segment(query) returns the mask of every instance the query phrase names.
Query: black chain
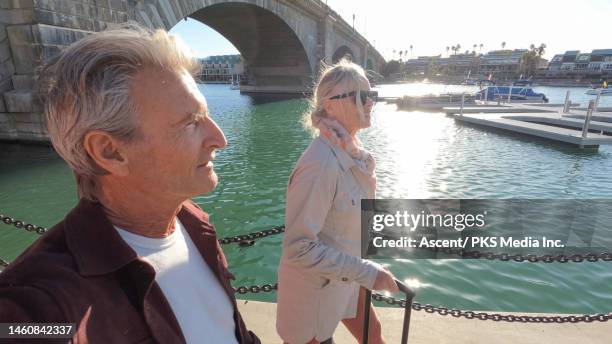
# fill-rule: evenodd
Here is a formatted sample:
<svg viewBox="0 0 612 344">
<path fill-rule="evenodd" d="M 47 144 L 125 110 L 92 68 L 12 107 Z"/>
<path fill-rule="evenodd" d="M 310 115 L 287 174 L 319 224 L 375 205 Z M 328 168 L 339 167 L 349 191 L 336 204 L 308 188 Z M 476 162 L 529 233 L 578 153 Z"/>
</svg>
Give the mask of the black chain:
<svg viewBox="0 0 612 344">
<path fill-rule="evenodd" d="M 0 214 L 0 221 L 1 221 L 5 224 L 9 225 L 13 224 L 16 228 L 20 229 L 24 229 L 31 232 L 35 232 L 40 235 L 46 233 L 48 229 L 43 227 L 34 225 L 20 220 L 16 220 L 10 217 Z"/>
<path fill-rule="evenodd" d="M 468 311 L 437 306 L 413 302 L 412 309 L 419 311 L 423 310 L 428 313 L 437 313 L 444 316 L 448 315 L 470 319 L 488 320 L 510 322 L 537 323 L 572 323 L 585 322 L 589 323 L 594 321 L 605 322 L 612 319 L 612 312 L 578 316 L 573 315 L 567 316 L 534 316 L 492 313 Z M 434 250 L 450 254 L 458 254 L 468 258 L 521 262 L 525 261 L 550 263 L 555 262 L 565 263 L 570 262 L 581 262 L 585 261 L 594 262 L 599 260 L 606 261 L 612 261 L 612 253 L 608 253 L 566 256 L 560 255 L 545 255 L 541 256 L 533 255 L 512 255 L 505 253 L 499 254 L 495 253 L 474 251 L 468 252 L 457 249 L 449 249 L 443 248 Z M 247 234 L 218 239 L 221 244 L 239 243 L 240 246 L 253 246 L 254 240 L 285 232 L 285 226 L 278 226 L 273 228 Z M 8 217 L 0 214 L 0 221 L 8 225 L 14 225 L 17 229 L 22 229 L 42 235 L 48 231 L 48 229 Z M 278 283 L 270 284 L 243 286 L 233 288 L 235 293 L 241 294 L 267 292 L 278 290 Z M 394 306 L 405 307 L 406 300 L 383 295 L 373 292 L 372 299 Z M 0 266 L 5 267 L 10 263 L 0 258 Z"/>
<path fill-rule="evenodd" d="M 275 284 L 264 284 L 260 286 L 256 285 L 246 286 L 242 286 L 235 288 L 233 288 L 235 293 L 242 294 L 252 293 L 256 294 L 262 292 L 270 292 L 274 291 L 278 289 L 278 283 L 273 283 Z"/>
<path fill-rule="evenodd" d="M 273 228 L 251 233 L 229 237 L 219 239 L 220 244 L 225 244 L 238 243 L 240 246 L 245 247 L 252 246 L 255 240 L 272 235 L 283 233 L 286 227 L 282 226 L 278 226 Z M 8 225 L 13 225 L 19 229 L 24 229 L 31 232 L 35 232 L 40 235 L 45 234 L 48 230 L 47 228 L 35 225 L 19 220 L 0 214 L 0 221 Z"/>
<path fill-rule="evenodd" d="M 239 243 L 240 247 L 245 247 L 252 246 L 255 240 L 265 237 L 282 233 L 285 231 L 285 226 L 278 226 L 273 228 L 251 233 L 229 237 L 222 238 L 218 240 L 220 244 L 224 244 Z"/>
<path fill-rule="evenodd" d="M 490 320 L 508 322 L 537 323 L 572 323 L 585 322 L 589 323 L 594 321 L 605 322 L 612 319 L 612 312 L 605 314 L 604 313 L 578 316 L 574 315 L 564 316 L 535 316 L 478 312 L 471 311 L 467 310 L 451 309 L 444 307 L 429 305 L 430 304 L 423 305 L 414 301 L 411 308 L 416 311 L 424 311 L 428 313 L 437 313 L 444 316 L 449 315 L 456 317 L 463 317 L 467 319 Z M 278 289 L 278 283 L 271 284 L 244 286 L 234 288 L 234 292 L 243 295 L 249 293 L 271 292 Z M 406 304 L 406 300 L 383 295 L 377 293 L 373 293 L 372 298 L 377 301 L 383 302 L 392 306 L 398 306 L 404 308 Z"/>
<path fill-rule="evenodd" d="M 612 312 L 606 314 L 602 313 L 597 314 L 576 316 L 577 315 L 561 316 L 536 316 L 492 313 L 482 312 L 478 312 L 455 309 L 451 309 L 444 307 L 429 305 L 430 304 L 423 305 L 413 301 L 412 309 L 418 311 L 423 310 L 428 313 L 437 313 L 444 316 L 449 315 L 456 317 L 463 317 L 469 319 L 488 320 L 510 322 L 535 323 L 571 323 L 586 322 L 588 323 L 596 321 L 605 322 L 612 319 Z M 385 302 L 387 304 L 395 306 L 405 307 L 406 300 L 402 299 L 396 299 L 392 297 L 382 295 L 377 293 L 373 293 L 372 298 L 377 301 Z"/>
<path fill-rule="evenodd" d="M 564 255 L 535 255 L 529 254 L 525 255 L 517 254 L 500 253 L 473 251 L 466 251 L 456 248 L 426 248 L 432 251 L 461 256 L 463 258 L 523 262 L 566 263 L 571 262 L 578 263 L 583 262 L 612 261 L 612 252 L 606 252 L 598 254 L 591 253 L 584 255 L 577 254 L 568 256 Z M 229 237 L 222 238 L 218 239 L 219 243 L 224 245 L 226 244 L 237 243 L 242 247 L 248 247 L 253 245 L 255 240 L 285 232 L 285 226 L 277 226 L 270 229 Z M 13 225 L 18 228 L 37 233 L 41 235 L 47 232 L 47 228 L 31 224 L 0 214 L 0 221 L 8 225 Z"/>
<path fill-rule="evenodd" d="M 552 262 L 564 263 L 573 262 L 578 263 L 583 262 L 612 261 L 612 252 L 606 252 L 597 254 L 593 253 L 586 254 L 584 255 L 576 254 L 568 256 L 564 255 L 540 255 L 528 254 L 524 255 L 520 254 L 496 253 L 491 252 L 469 251 L 465 251 L 459 248 L 435 248 L 423 248 L 432 251 L 461 256 L 462 258 L 491 260 L 523 262 L 535 262 L 554 263 Z"/>
</svg>

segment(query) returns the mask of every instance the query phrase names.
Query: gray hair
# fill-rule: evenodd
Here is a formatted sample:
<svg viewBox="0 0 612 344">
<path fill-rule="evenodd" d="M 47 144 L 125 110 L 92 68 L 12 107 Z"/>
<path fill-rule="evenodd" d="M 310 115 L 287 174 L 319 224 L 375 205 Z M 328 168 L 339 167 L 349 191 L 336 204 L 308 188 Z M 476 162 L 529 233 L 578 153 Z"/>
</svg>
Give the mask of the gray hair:
<svg viewBox="0 0 612 344">
<path fill-rule="evenodd" d="M 330 97 L 336 95 L 330 93 L 339 85 L 346 93 L 352 85 L 357 85 L 356 102 L 360 117 L 363 116 L 363 106 L 360 99 L 360 81 L 367 78 L 363 68 L 347 59 L 342 59 L 336 64 L 329 66 L 323 65 L 321 70 L 319 79 L 316 83 L 310 103 L 309 111 L 305 112 L 302 118 L 302 125 L 314 135 L 317 131 L 318 124 L 321 118 L 326 118 L 328 115 L 324 107 L 324 101 Z"/>
<path fill-rule="evenodd" d="M 136 121 L 137 106 L 130 95 L 130 82 L 137 73 L 147 67 L 158 68 L 171 71 L 184 69 L 193 74 L 198 70 L 198 62 L 179 39 L 162 30 L 149 30 L 134 24 L 129 24 L 118 28 L 89 35 L 68 46 L 63 52 L 43 67 L 40 80 L 40 93 L 43 103 L 48 132 L 53 146 L 58 153 L 68 164 L 76 176 L 79 198 L 96 199 L 96 176 L 109 173 L 94 162 L 85 149 L 83 142 L 87 133 L 94 130 L 103 131 L 124 142 L 131 142 L 140 138 L 139 126 Z"/>
</svg>

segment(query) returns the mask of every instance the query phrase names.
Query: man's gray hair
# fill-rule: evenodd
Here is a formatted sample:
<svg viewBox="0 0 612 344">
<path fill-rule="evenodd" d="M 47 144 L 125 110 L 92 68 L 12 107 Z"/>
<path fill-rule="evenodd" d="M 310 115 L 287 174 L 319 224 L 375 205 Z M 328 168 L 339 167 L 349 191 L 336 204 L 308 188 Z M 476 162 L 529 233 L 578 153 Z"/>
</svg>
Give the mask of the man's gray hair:
<svg viewBox="0 0 612 344">
<path fill-rule="evenodd" d="M 61 54 L 45 65 L 41 74 L 40 89 L 49 136 L 56 151 L 69 165 L 76 177 L 79 197 L 96 200 L 96 176 L 109 173 L 94 162 L 85 149 L 84 140 L 87 133 L 94 130 L 103 131 L 124 142 L 131 142 L 140 138 L 139 126 L 136 121 L 137 106 L 130 95 L 130 83 L 135 74 L 148 67 L 174 71 L 184 69 L 194 74 L 199 66 L 198 62 L 180 40 L 162 30 L 153 31 L 130 23 L 122 27 L 88 35 L 63 50 Z"/>
</svg>

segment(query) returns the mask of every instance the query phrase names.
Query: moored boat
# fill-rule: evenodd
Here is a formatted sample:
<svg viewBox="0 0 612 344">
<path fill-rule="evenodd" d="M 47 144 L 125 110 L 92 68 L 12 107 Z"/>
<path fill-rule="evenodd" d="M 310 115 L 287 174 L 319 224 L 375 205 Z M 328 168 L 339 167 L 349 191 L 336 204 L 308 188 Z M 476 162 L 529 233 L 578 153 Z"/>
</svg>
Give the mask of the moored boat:
<svg viewBox="0 0 612 344">
<path fill-rule="evenodd" d="M 491 86 L 482 89 L 475 94 L 476 98 L 480 100 L 497 101 L 515 103 L 548 103 L 548 99 L 544 93 L 535 93 L 531 87 L 496 86 Z"/>
<path fill-rule="evenodd" d="M 590 89 L 586 91 L 586 94 L 589 95 L 597 95 L 601 94 L 602 96 L 607 95 L 612 95 L 612 88 L 593 88 L 595 89 Z"/>
</svg>

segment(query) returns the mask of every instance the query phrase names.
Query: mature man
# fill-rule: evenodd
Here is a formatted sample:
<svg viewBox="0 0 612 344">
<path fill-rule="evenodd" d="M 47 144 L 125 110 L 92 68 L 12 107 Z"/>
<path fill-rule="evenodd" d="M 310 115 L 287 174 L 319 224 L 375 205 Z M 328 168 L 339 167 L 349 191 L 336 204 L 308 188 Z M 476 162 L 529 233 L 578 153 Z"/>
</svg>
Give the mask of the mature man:
<svg viewBox="0 0 612 344">
<path fill-rule="evenodd" d="M 209 116 L 206 101 L 198 90 L 190 72 L 194 72 L 198 64 L 175 38 L 160 30 L 153 32 L 135 26 L 93 34 L 72 44 L 46 69 L 45 110 L 50 138 L 57 152 L 65 159 L 76 175 L 80 200 L 71 212 L 0 274 L 0 323 L 35 322 L 76 323 L 77 329 L 72 341 L 80 343 L 260 343 L 259 339 L 247 329 L 237 309 L 226 261 L 208 217 L 190 198 L 213 190 L 218 182 L 212 166 L 216 150 L 225 147 L 227 142 L 221 130 Z"/>
</svg>

